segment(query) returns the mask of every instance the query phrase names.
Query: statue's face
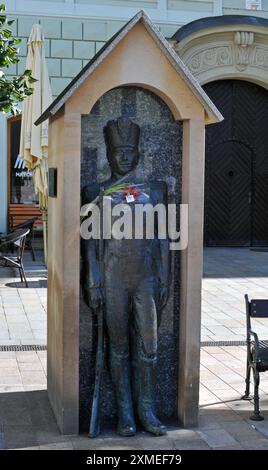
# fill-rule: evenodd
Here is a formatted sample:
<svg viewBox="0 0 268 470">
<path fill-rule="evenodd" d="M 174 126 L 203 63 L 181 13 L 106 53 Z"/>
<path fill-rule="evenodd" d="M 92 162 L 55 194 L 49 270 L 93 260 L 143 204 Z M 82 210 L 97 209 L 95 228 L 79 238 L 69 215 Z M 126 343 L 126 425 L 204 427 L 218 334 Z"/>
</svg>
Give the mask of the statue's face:
<svg viewBox="0 0 268 470">
<path fill-rule="evenodd" d="M 114 172 L 121 175 L 124 175 L 134 169 L 138 162 L 139 155 L 138 153 L 138 149 L 130 146 L 119 146 L 121 147 L 116 147 L 110 156 L 110 164 Z"/>
</svg>

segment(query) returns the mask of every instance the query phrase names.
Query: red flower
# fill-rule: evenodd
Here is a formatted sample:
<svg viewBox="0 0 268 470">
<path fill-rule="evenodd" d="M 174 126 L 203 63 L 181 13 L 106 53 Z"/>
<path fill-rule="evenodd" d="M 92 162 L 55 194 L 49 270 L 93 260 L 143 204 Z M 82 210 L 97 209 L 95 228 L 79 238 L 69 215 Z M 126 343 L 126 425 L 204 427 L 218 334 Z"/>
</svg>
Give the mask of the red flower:
<svg viewBox="0 0 268 470">
<path fill-rule="evenodd" d="M 124 190 L 124 194 L 125 198 L 130 195 L 132 195 L 134 198 L 135 199 L 140 196 L 141 192 L 135 187 L 132 187 L 126 186 Z"/>
</svg>

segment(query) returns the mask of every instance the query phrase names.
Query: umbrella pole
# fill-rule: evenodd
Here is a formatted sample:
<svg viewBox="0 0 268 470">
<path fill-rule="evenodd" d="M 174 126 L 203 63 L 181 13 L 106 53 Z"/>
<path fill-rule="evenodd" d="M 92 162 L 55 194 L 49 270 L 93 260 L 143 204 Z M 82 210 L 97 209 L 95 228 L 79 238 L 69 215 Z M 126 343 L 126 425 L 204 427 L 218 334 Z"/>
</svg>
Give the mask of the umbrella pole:
<svg viewBox="0 0 268 470">
<path fill-rule="evenodd" d="M 46 210 L 42 210 L 42 214 L 43 230 L 43 236 L 44 254 L 44 262 L 46 266 L 47 264 L 47 212 Z"/>
</svg>

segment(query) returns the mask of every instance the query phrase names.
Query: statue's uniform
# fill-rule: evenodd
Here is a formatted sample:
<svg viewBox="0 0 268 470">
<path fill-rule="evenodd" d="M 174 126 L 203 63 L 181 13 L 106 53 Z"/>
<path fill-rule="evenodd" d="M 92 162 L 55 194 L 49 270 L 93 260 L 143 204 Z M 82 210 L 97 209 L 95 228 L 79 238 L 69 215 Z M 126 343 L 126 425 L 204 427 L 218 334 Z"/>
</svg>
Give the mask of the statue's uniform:
<svg viewBox="0 0 268 470">
<path fill-rule="evenodd" d="M 118 417 L 118 431 L 121 435 L 128 436 L 135 434 L 135 422 L 133 408 L 133 397 L 137 406 L 137 412 L 144 429 L 156 435 L 165 434 L 165 428 L 157 418 L 154 406 L 156 377 L 157 345 L 157 327 L 160 322 L 160 315 L 165 289 L 167 294 L 168 248 L 168 241 L 158 238 L 156 220 L 153 216 L 151 231 L 151 239 L 146 238 L 146 216 L 141 219 L 141 227 L 143 231 L 139 238 L 135 237 L 118 239 L 116 235 L 116 226 L 118 231 L 122 215 L 119 211 L 113 213 L 111 222 L 112 230 L 111 238 L 101 240 L 103 257 L 98 261 L 98 240 L 82 240 L 82 255 L 83 263 L 82 282 L 89 307 L 92 298 L 95 306 L 99 303 L 100 286 L 105 302 L 104 310 L 108 335 L 110 372 L 116 394 Z M 119 185 L 119 181 L 113 183 L 108 181 L 103 185 L 106 190 L 101 201 L 106 202 L 106 198 L 110 198 L 111 209 L 123 204 L 129 207 L 134 215 L 137 205 L 150 204 L 152 208 L 161 203 L 166 206 L 167 200 L 166 183 L 159 181 L 147 181 L 140 183 L 131 180 L 132 175 L 128 172 L 126 185 Z M 107 123 L 105 134 L 108 159 L 111 163 L 112 175 L 118 174 L 114 172 L 116 158 L 123 165 L 125 160 L 131 157 L 133 165 L 137 165 L 138 157 L 139 126 L 127 119 L 123 118 Z M 88 204 L 97 199 L 100 193 L 100 185 L 94 183 L 84 188 L 82 195 L 82 204 Z M 132 215 L 134 233 L 137 220 Z M 105 215 L 104 206 L 102 211 Z"/>
<path fill-rule="evenodd" d="M 104 283 L 106 304 L 105 313 L 111 347 L 118 353 L 128 354 L 129 345 L 129 327 L 134 328 L 135 337 L 139 339 L 140 353 L 149 358 L 155 357 L 157 352 L 157 300 L 156 296 L 158 280 L 156 260 L 159 256 L 159 242 L 156 238 L 147 240 L 144 221 L 143 239 L 115 239 L 117 233 L 113 233 L 111 240 L 105 240 L 104 265 Z M 134 214 L 136 204 L 141 204 L 145 198 L 141 195 L 127 205 L 132 210 L 133 232 L 134 236 L 135 225 Z M 152 197 L 158 195 L 148 186 L 146 190 L 146 202 L 153 206 L 155 202 Z M 112 208 L 120 202 L 115 194 L 111 199 Z M 115 221 L 120 217 L 112 217 L 112 226 Z"/>
<path fill-rule="evenodd" d="M 134 329 L 133 333 L 138 338 L 140 353 L 149 359 L 155 357 L 157 352 L 157 320 L 159 312 L 157 306 L 157 295 L 159 284 L 159 277 L 157 261 L 160 255 L 160 242 L 155 231 L 155 239 L 146 239 L 146 226 L 144 217 L 143 239 L 134 239 L 135 223 L 135 204 L 150 204 L 154 206 L 159 203 L 163 203 L 165 198 L 165 184 L 161 182 L 152 182 L 139 189 L 141 194 L 128 204 L 122 193 L 115 192 L 109 197 L 112 209 L 118 204 L 127 204 L 131 209 L 133 216 L 133 239 L 117 239 L 114 229 L 110 240 L 104 239 L 104 266 L 103 273 L 105 305 L 105 317 L 109 335 L 110 346 L 117 354 L 129 354 L 129 336 L 130 328 Z M 99 186 L 95 185 L 84 189 L 83 202 L 89 202 L 95 198 L 99 191 Z M 114 222 L 122 216 L 113 216 L 112 221 L 112 227 L 114 227 Z"/>
</svg>

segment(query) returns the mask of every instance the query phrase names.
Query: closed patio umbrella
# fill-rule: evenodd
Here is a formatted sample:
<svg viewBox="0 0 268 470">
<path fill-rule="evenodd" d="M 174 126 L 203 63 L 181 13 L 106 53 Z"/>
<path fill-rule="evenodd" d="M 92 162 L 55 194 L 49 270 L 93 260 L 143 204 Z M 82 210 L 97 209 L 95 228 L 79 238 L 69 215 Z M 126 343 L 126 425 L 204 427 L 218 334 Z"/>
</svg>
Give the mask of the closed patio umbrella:
<svg viewBox="0 0 268 470">
<path fill-rule="evenodd" d="M 32 75 L 37 81 L 32 85 L 34 89 L 33 94 L 27 97 L 24 102 L 24 106 L 22 115 L 20 145 L 20 156 L 25 161 L 25 165 L 33 172 L 33 178 L 35 191 L 39 196 L 39 206 L 42 213 L 44 233 L 44 253 L 46 262 L 46 226 L 47 204 L 47 167 L 48 145 L 48 121 L 43 122 L 40 126 L 35 126 L 34 123 L 38 118 L 52 102 L 52 96 L 47 67 L 45 59 L 44 38 L 42 27 L 38 24 L 33 24 L 28 41 L 28 50 L 26 62 L 26 69 L 32 70 Z"/>
</svg>

